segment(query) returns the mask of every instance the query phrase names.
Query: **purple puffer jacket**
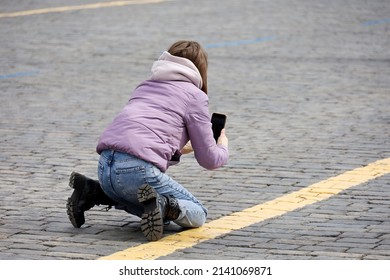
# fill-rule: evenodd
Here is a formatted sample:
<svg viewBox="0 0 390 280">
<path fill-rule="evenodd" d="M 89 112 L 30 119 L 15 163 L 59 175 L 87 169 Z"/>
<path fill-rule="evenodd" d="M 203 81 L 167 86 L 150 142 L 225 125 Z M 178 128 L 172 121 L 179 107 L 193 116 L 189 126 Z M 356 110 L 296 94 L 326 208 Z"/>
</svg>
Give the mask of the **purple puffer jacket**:
<svg viewBox="0 0 390 280">
<path fill-rule="evenodd" d="M 114 150 L 127 153 L 136 156 L 157 166 L 161 171 L 165 172 L 169 166 L 178 162 L 180 157 L 180 151 L 190 139 L 194 152 L 195 158 L 202 167 L 211 170 L 222 166 L 228 162 L 228 150 L 226 146 L 216 144 L 212 133 L 208 103 L 208 96 L 200 89 L 202 82 L 195 66 L 189 65 L 190 61 L 182 58 L 174 57 L 165 52 L 153 66 L 151 79 L 142 83 L 136 88 L 127 104 L 106 129 L 101 136 L 96 149 L 99 154 L 104 150 Z M 189 73 L 187 68 L 192 68 L 195 73 Z"/>
</svg>

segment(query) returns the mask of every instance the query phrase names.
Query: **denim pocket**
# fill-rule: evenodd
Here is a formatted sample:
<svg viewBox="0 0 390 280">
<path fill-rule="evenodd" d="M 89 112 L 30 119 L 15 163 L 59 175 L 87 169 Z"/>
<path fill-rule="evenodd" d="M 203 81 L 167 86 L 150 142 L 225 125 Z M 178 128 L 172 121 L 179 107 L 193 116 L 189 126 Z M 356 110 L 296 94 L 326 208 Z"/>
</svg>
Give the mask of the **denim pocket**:
<svg viewBox="0 0 390 280">
<path fill-rule="evenodd" d="M 136 166 L 134 167 L 127 167 L 117 168 L 115 171 L 115 177 L 116 175 L 115 181 L 116 185 L 115 188 L 117 193 L 120 193 L 126 197 L 136 197 L 137 191 L 140 186 L 146 183 L 145 176 L 145 168 L 141 166 Z"/>
</svg>

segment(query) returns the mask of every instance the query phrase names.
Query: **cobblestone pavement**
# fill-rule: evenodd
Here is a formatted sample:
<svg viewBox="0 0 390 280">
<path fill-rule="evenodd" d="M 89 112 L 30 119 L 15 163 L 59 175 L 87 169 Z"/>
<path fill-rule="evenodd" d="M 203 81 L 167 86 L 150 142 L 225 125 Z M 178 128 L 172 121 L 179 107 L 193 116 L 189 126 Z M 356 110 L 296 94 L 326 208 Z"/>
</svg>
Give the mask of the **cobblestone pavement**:
<svg viewBox="0 0 390 280">
<path fill-rule="evenodd" d="M 19 0 L 0 2 L 0 145 L 0 259 L 96 259 L 146 242 L 139 228 L 139 219 L 117 210 L 102 211 L 98 206 L 87 212 L 86 225 L 80 229 L 73 228 L 67 218 L 65 208 L 66 199 L 71 193 L 68 183 L 69 174 L 75 170 L 96 178 L 97 155 L 95 148 L 100 133 L 124 104 L 137 84 L 148 77 L 152 61 L 176 39 L 192 39 L 200 42 L 208 49 L 210 110 L 228 114 L 227 130 L 231 157 L 228 166 L 215 171 L 207 171 L 198 166 L 192 156 L 187 156 L 179 166 L 172 168 L 167 172 L 190 189 L 209 209 L 209 221 L 273 199 L 350 170 L 390 156 L 390 3 L 386 0 L 354 1 L 288 0 L 263 1 L 253 0 L 197 1 L 181 0 L 8 17 L 3 15 L 19 11 L 102 2 L 102 0 L 50 0 L 35 1 Z M 390 259 L 390 173 L 376 179 L 358 185 L 328 199 L 173 253 L 160 259 Z M 174 234 L 178 229 L 172 226 L 166 234 Z"/>
</svg>

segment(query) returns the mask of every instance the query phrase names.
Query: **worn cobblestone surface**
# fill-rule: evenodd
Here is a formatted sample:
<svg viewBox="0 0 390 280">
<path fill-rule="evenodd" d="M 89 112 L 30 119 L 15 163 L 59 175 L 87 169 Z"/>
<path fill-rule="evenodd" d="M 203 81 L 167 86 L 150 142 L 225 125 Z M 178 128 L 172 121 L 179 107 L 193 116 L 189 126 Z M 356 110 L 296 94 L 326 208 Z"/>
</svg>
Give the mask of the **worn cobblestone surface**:
<svg viewBox="0 0 390 280">
<path fill-rule="evenodd" d="M 112 210 L 105 212 L 95 208 L 88 212 L 86 225 L 81 229 L 73 229 L 66 216 L 65 203 L 71 192 L 67 184 L 69 174 L 74 170 L 96 178 L 97 155 L 94 149 L 100 133 L 124 104 L 135 86 L 148 76 L 153 60 L 174 41 L 182 38 L 197 40 L 207 48 L 210 62 L 209 75 L 210 110 L 228 113 L 227 131 L 231 157 L 229 165 L 217 171 L 206 171 L 199 167 L 192 156 L 185 157 L 181 164 L 167 171 L 191 190 L 210 209 L 209 221 L 260 203 L 380 159 L 390 157 L 390 6 L 387 0 L 322 1 L 288 0 L 265 1 L 249 0 L 201 1 L 179 0 L 160 3 L 5 18 L 0 18 L 0 146 L 0 259 L 94 259 L 146 242 L 139 229 L 139 220 L 123 212 Z M 174 253 L 161 259 L 390 259 L 390 174 L 347 190 L 329 199 Z M 95 0 L 18 1 L 1 1 L 0 13 L 99 2 Z M 174 233 L 178 228 L 172 227 L 166 234 Z"/>
</svg>

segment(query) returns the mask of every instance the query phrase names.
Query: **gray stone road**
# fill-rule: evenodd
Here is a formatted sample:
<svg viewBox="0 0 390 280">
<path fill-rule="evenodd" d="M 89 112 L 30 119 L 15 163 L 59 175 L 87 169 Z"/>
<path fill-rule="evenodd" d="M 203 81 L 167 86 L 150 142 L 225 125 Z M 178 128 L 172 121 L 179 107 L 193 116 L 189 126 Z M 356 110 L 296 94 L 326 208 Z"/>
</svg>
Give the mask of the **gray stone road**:
<svg viewBox="0 0 390 280">
<path fill-rule="evenodd" d="M 386 0 L 340 0 L 210 1 L 177 0 L 160 3 L 0 18 L 0 173 L 0 259 L 94 259 L 144 243 L 138 219 L 118 210 L 102 211 L 97 207 L 88 212 L 86 225 L 80 229 L 73 228 L 67 218 L 65 208 L 66 199 L 71 193 L 68 183 L 69 174 L 74 170 L 96 178 L 97 157 L 95 146 L 100 133 L 124 104 L 137 84 L 148 77 L 152 61 L 176 39 L 191 39 L 199 41 L 207 48 L 210 63 L 209 74 L 210 110 L 228 113 L 228 133 L 231 158 L 227 167 L 214 171 L 206 171 L 199 167 L 192 156 L 185 157 L 180 165 L 167 172 L 189 188 L 208 207 L 210 220 L 259 204 L 344 172 L 390 156 L 390 3 Z M 161 259 L 390 259 L 390 174 L 344 191 L 329 199 L 174 253 Z M 0 1 L 0 13 L 98 2 L 103 0 L 18 1 Z M 166 234 L 173 234 L 178 228 L 171 228 Z"/>
</svg>

